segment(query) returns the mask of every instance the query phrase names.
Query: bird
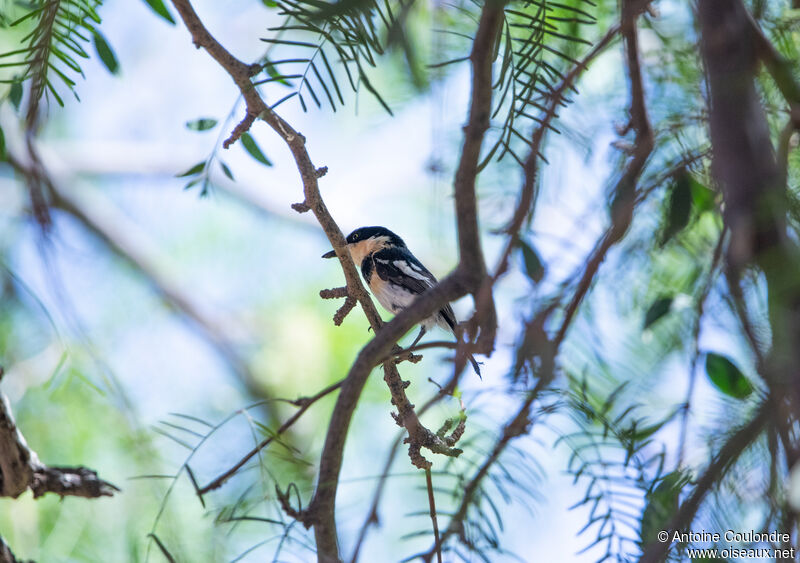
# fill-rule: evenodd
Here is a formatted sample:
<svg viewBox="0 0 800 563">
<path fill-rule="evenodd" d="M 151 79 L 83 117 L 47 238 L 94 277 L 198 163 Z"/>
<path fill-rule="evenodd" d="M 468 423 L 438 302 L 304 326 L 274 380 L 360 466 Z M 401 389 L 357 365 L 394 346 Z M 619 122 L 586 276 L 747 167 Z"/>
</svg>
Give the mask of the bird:
<svg viewBox="0 0 800 563">
<path fill-rule="evenodd" d="M 416 297 L 438 283 L 434 275 L 414 256 L 400 237 L 385 227 L 377 226 L 369 226 L 356 229 L 346 237 L 347 247 L 356 266 L 360 268 L 362 275 L 368 286 L 379 302 L 387 311 L 396 314 L 410 305 Z M 427 331 L 436 325 L 456 335 L 457 321 L 452 307 L 448 303 L 433 315 L 421 322 L 419 333 L 409 348 L 413 348 Z M 481 377 L 478 363 L 471 354 L 469 360 L 477 375 Z M 337 254 L 332 250 L 322 255 L 323 258 L 334 258 Z"/>
</svg>

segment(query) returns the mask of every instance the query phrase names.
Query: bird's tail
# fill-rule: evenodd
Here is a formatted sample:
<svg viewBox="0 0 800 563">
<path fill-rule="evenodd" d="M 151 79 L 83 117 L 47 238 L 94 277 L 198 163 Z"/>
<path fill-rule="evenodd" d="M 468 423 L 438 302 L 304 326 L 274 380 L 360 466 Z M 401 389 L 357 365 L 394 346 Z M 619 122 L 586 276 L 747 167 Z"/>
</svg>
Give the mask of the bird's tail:
<svg viewBox="0 0 800 563">
<path fill-rule="evenodd" d="M 470 354 L 469 359 L 470 362 L 475 372 L 482 381 L 482 376 L 480 370 L 479 363 L 475 360 L 474 356 Z"/>
<path fill-rule="evenodd" d="M 459 339 L 459 334 L 456 328 L 455 316 L 449 304 L 447 307 L 441 311 L 439 313 L 436 317 L 436 322 L 443 328 L 452 332 L 458 343 Z M 474 356 L 470 354 L 468 358 L 475 372 L 482 381 L 482 378 L 479 363 L 475 360 Z"/>
</svg>

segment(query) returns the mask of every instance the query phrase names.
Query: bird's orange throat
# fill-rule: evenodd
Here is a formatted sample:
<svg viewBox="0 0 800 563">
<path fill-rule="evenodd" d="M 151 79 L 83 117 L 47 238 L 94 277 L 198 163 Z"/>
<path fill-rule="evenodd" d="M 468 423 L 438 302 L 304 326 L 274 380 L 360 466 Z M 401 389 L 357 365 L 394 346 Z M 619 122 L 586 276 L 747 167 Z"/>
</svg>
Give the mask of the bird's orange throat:
<svg viewBox="0 0 800 563">
<path fill-rule="evenodd" d="M 355 265 L 360 268 L 364 258 L 384 248 L 388 245 L 389 237 L 381 236 L 349 244 L 348 247 Z"/>
</svg>

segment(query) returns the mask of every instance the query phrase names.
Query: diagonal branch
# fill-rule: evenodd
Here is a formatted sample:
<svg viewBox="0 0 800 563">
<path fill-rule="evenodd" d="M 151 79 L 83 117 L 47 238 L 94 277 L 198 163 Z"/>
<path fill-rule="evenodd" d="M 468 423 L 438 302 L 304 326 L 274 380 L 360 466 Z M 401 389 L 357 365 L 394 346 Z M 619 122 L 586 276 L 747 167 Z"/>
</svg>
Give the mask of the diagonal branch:
<svg viewBox="0 0 800 563">
<path fill-rule="evenodd" d="M 197 490 L 197 494 L 201 497 L 205 494 L 220 487 L 239 471 L 248 461 L 274 441 L 289 428 L 317 401 L 340 388 L 343 382 L 340 381 L 327 387 L 311 397 L 303 397 L 290 402 L 300 408 L 273 433 L 259 443 L 253 448 L 235 464 L 205 486 Z"/>
<path fill-rule="evenodd" d="M 539 120 L 540 126 L 535 129 L 532 136 L 530 152 L 523 166 L 523 182 L 518 201 L 513 216 L 503 231 L 509 235 L 508 240 L 494 273 L 493 277 L 496 282 L 507 270 L 511 253 L 519 242 L 519 233 L 526 219 L 532 211 L 536 195 L 536 184 L 538 173 L 538 165 L 545 134 L 556 116 L 558 108 L 564 98 L 566 91 L 573 87 L 580 74 L 587 68 L 588 64 L 612 44 L 620 30 L 619 25 L 612 25 L 604 35 L 584 57 L 581 61 L 575 64 L 549 96 L 547 106 Z"/>
<path fill-rule="evenodd" d="M 654 134 L 649 121 L 646 108 L 636 25 L 636 19 L 647 4 L 641 1 L 627 0 L 623 2 L 620 28 L 625 44 L 625 57 L 630 83 L 630 121 L 629 126 L 636 134 L 633 153 L 623 173 L 613 190 L 614 198 L 611 208 L 611 226 L 595 247 L 590 255 L 572 298 L 565 308 L 564 315 L 565 320 L 555 337 L 554 345 L 557 349 L 565 337 L 572 318 L 588 292 L 599 268 L 611 248 L 623 237 L 631 223 L 636 199 L 636 184 L 654 147 Z"/>
<path fill-rule="evenodd" d="M 771 349 L 766 358 L 764 375 L 774 395 L 792 397 L 794 412 L 800 410 L 800 380 L 797 375 L 800 356 L 796 343 L 800 337 L 800 248 L 787 234 L 786 224 L 787 194 L 771 140 L 769 124 L 755 83 L 759 52 L 767 49 L 761 44 L 752 40 L 755 28 L 751 18 L 741 0 L 702 0 L 698 5 L 702 49 L 709 86 L 710 132 L 713 150 L 712 173 L 724 192 L 724 219 L 731 233 L 726 259 L 731 278 L 730 288 L 736 287 L 743 268 L 755 265 L 763 271 L 768 293 L 768 304 L 772 338 Z"/>
<path fill-rule="evenodd" d="M 340 229 L 329 213 L 319 193 L 318 174 L 305 148 L 305 139 L 266 105 L 250 80 L 256 65 L 248 65 L 235 58 L 208 32 L 188 0 L 172 0 L 174 5 L 191 34 L 196 46 L 204 48 L 229 74 L 239 88 L 247 105 L 247 112 L 258 116 L 283 138 L 293 155 L 303 183 L 305 199 L 298 208 L 313 211 L 335 251 L 343 269 L 349 294 L 357 299 L 377 335 L 359 355 L 343 384 L 329 424 L 320 464 L 317 490 L 306 512 L 305 524 L 314 526 L 318 552 L 320 560 L 339 560 L 335 519 L 335 498 L 348 428 L 357 403 L 370 371 L 379 359 L 385 356 L 403 334 L 420 321 L 448 302 L 471 290 L 477 292 L 474 275 L 466 275 L 468 283 L 462 283 L 458 277 L 431 290 L 385 328 L 378 331 L 382 324 L 376 309 L 360 280 Z M 457 450 L 421 425 L 404 391 L 406 383 L 401 380 L 393 361 L 384 362 L 384 373 L 398 411 L 397 420 L 409 431 L 410 453 L 416 453 L 416 463 L 429 463 L 419 456 L 419 448 L 423 446 L 436 452 L 457 455 Z M 477 239 L 477 215 L 473 204 L 473 213 L 466 218 L 473 230 L 461 230 Z M 486 11 L 495 14 L 502 11 L 502 4 L 491 3 Z M 470 185 L 467 181 L 457 193 L 457 197 L 463 197 Z M 478 280 L 485 277 L 485 266 L 479 270 Z M 467 253 L 479 251 L 479 245 L 475 245 Z M 488 49 L 484 56 L 490 60 L 492 50 Z M 489 82 L 491 78 L 491 64 L 487 62 L 489 70 Z M 490 40 L 485 43 L 491 47 L 494 41 Z M 486 307 L 480 309 L 494 311 Z"/>
<path fill-rule="evenodd" d="M 116 486 L 98 478 L 96 471 L 83 467 L 55 467 L 47 466 L 40 462 L 35 452 L 31 450 L 17 426 L 7 397 L 0 391 L 0 496 L 16 498 L 29 489 L 33 492 L 33 497 L 37 498 L 49 492 L 55 493 L 61 496 L 76 496 L 88 498 L 97 498 L 103 496 L 111 496 L 119 490 Z M 0 378 L 2 378 L 2 368 L 0 368 Z"/>
<path fill-rule="evenodd" d="M 612 224 L 596 245 L 587 262 L 582 275 L 553 340 L 549 342 L 542 330 L 544 341 L 540 347 L 542 364 L 538 371 L 539 376 L 536 384 L 504 426 L 492 449 L 469 482 L 465 486 L 461 501 L 439 541 L 420 557 L 429 562 L 438 549 L 451 537 L 462 532 L 463 523 L 477 490 L 483 480 L 508 446 L 514 439 L 529 432 L 531 425 L 531 409 L 543 390 L 553 379 L 555 366 L 554 361 L 579 306 L 586 294 L 601 264 L 611 247 L 623 237 L 631 221 L 636 199 L 636 185 L 654 145 L 654 138 L 647 114 L 639 58 L 636 19 L 648 2 L 633 2 L 629 0 L 624 3 L 619 29 L 625 39 L 627 67 L 631 84 L 630 126 L 636 133 L 636 149 L 615 188 L 616 202 L 623 201 L 622 213 L 612 211 Z M 544 309 L 528 327 L 541 327 L 552 311 L 552 306 Z M 605 36 L 603 46 L 610 41 L 617 29 L 613 28 Z M 527 161 L 535 163 L 537 152 L 532 152 Z M 603 47 L 597 47 L 590 53 L 593 57 Z M 535 175 L 535 168 L 531 167 L 530 172 Z"/>
</svg>

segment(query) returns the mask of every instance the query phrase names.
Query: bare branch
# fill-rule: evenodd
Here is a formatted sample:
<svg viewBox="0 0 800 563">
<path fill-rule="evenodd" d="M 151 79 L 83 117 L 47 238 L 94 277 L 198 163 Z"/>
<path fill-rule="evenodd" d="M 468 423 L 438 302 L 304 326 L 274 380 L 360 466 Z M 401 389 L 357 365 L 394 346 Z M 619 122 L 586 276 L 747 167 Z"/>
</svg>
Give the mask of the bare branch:
<svg viewBox="0 0 800 563">
<path fill-rule="evenodd" d="M 476 310 L 473 322 L 467 325 L 471 337 L 477 336 L 477 350 L 489 356 L 494 348 L 497 321 L 492 291 L 492 280 L 487 275 L 479 231 L 476 186 L 479 160 L 485 134 L 490 124 L 492 97 L 492 68 L 494 47 L 503 22 L 505 0 L 486 0 L 482 8 L 469 59 L 472 67 L 471 97 L 467 124 L 464 128 L 464 141 L 454 180 L 455 206 L 458 232 L 460 261 L 457 270 L 461 282 L 474 297 Z"/>
<path fill-rule="evenodd" d="M 78 496 L 88 498 L 96 498 L 102 496 L 111 496 L 120 490 L 115 486 L 98 478 L 95 471 L 82 467 L 49 467 L 40 462 L 35 452 L 29 448 L 23 436 L 17 427 L 7 397 L 0 391 L 0 495 L 15 498 L 31 488 L 35 499 L 49 492 L 64 496 Z"/>
<path fill-rule="evenodd" d="M 233 130 L 228 138 L 223 141 L 222 145 L 224 149 L 228 148 L 240 138 L 246 132 L 250 129 L 258 116 L 249 112 L 248 111 L 242 120 Z"/>
<path fill-rule="evenodd" d="M 278 437 L 291 427 L 315 402 L 333 392 L 342 386 L 343 381 L 340 381 L 327 387 L 311 397 L 302 397 L 290 402 L 300 408 L 288 419 L 272 434 L 263 440 L 252 449 L 233 466 L 221 474 L 207 485 L 198 489 L 197 493 L 201 496 L 220 487 L 239 471 L 246 463 Z"/>
<path fill-rule="evenodd" d="M 533 208 L 536 192 L 536 185 L 541 147 L 545 134 L 556 116 L 557 109 L 562 102 L 566 91 L 573 87 L 578 77 L 587 67 L 589 63 L 606 49 L 612 43 L 619 31 L 619 25 L 613 25 L 578 64 L 574 65 L 564 77 L 560 84 L 554 89 L 548 99 L 548 105 L 539 119 L 540 126 L 535 129 L 532 136 L 530 152 L 523 166 L 523 181 L 518 201 L 513 216 L 503 231 L 510 236 L 496 268 L 493 277 L 495 282 L 507 271 L 510 256 L 519 240 L 519 232 Z"/>
<path fill-rule="evenodd" d="M 492 68 L 494 45 L 502 24 L 504 2 L 497 0 L 487 0 L 482 8 L 469 59 L 472 67 L 471 98 L 467 123 L 464 129 L 464 141 L 454 180 L 455 201 L 460 255 L 460 269 L 464 280 L 471 288 L 477 288 L 483 281 L 486 269 L 481 248 L 478 221 L 477 199 L 475 191 L 481 149 L 486 131 L 490 123 L 492 96 Z"/>
<path fill-rule="evenodd" d="M 431 561 L 433 556 L 450 537 L 455 534 L 462 534 L 464 520 L 483 479 L 487 476 L 491 467 L 495 464 L 512 440 L 529 432 L 532 422 L 530 418 L 530 410 L 534 403 L 539 397 L 540 393 L 550 382 L 552 378 L 552 368 L 548 374 L 542 374 L 536 386 L 528 393 L 526 398 L 504 426 L 501 434 L 495 443 L 491 451 L 470 480 L 464 487 L 463 495 L 457 509 L 450 520 L 448 526 L 442 534 L 440 539 L 436 541 L 429 551 L 421 555 L 423 561 Z"/>
<path fill-rule="evenodd" d="M 626 63 L 630 82 L 630 126 L 636 133 L 633 153 L 622 175 L 615 186 L 611 212 L 611 225 L 606 233 L 594 248 L 587 262 L 574 294 L 564 311 L 564 319 L 554 341 L 556 350 L 565 337 L 573 317 L 588 291 L 602 262 L 613 245 L 622 239 L 632 220 L 634 207 L 636 202 L 636 185 L 654 146 L 654 135 L 647 115 L 639 54 L 636 19 L 646 4 L 632 0 L 627 0 L 623 2 L 620 29 L 625 42 Z"/>
<path fill-rule="evenodd" d="M 33 479 L 30 487 L 35 499 L 49 492 L 62 496 L 77 496 L 87 498 L 97 498 L 103 496 L 111 496 L 121 490 L 110 483 L 98 478 L 97 473 L 93 470 L 83 467 L 60 467 L 42 466 L 34 470 Z"/>
<path fill-rule="evenodd" d="M 379 523 L 378 509 L 391 467 L 403 440 L 403 436 L 401 433 L 394 441 L 389 451 L 380 477 L 377 483 L 368 515 L 361 527 L 351 559 L 351 563 L 356 563 L 361 548 L 371 525 Z M 463 372 L 455 372 L 445 385 L 441 386 L 438 393 L 430 399 L 417 410 L 420 417 L 445 397 L 451 395 L 458 384 Z"/>
<path fill-rule="evenodd" d="M 792 396 L 794 412 L 800 410 L 800 380 L 797 376 L 800 354 L 796 344 L 800 337 L 800 249 L 786 233 L 787 193 L 771 142 L 769 126 L 755 83 L 758 58 L 768 49 L 768 45 L 740 0 L 701 0 L 698 4 L 698 15 L 701 28 L 701 45 L 709 83 L 710 130 L 713 149 L 712 172 L 722 188 L 725 202 L 724 219 L 732 234 L 726 257 L 732 291 L 736 289 L 742 268 L 756 264 L 764 273 L 768 290 L 772 346 L 764 365 L 763 374 L 775 396 Z"/>
<path fill-rule="evenodd" d="M 437 563 L 442 563 L 441 545 L 438 525 L 437 514 L 435 506 L 435 500 L 430 468 L 425 469 L 426 485 L 428 494 L 430 514 L 433 528 L 436 549 Z"/>
<path fill-rule="evenodd" d="M 356 306 L 357 302 L 355 298 L 348 295 L 345 300 L 344 304 L 338 309 L 333 318 L 334 323 L 336 326 L 340 326 L 349 312 Z"/>
</svg>

